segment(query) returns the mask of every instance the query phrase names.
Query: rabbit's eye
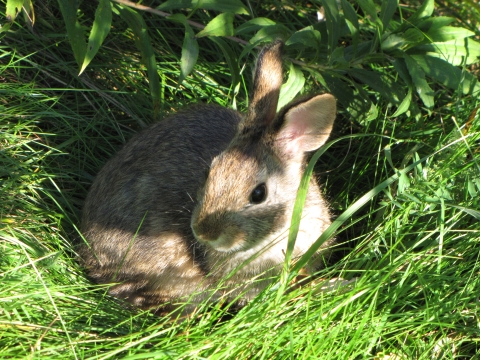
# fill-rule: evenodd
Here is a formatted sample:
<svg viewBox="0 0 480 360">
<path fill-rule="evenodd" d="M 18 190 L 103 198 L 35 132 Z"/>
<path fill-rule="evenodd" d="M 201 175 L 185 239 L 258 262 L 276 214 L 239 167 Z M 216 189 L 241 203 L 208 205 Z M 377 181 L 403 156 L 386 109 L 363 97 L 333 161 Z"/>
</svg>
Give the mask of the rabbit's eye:
<svg viewBox="0 0 480 360">
<path fill-rule="evenodd" d="M 250 202 L 253 204 L 259 204 L 266 200 L 267 194 L 267 188 L 265 183 L 261 183 L 263 184 L 260 184 L 254 189 L 250 195 Z"/>
</svg>

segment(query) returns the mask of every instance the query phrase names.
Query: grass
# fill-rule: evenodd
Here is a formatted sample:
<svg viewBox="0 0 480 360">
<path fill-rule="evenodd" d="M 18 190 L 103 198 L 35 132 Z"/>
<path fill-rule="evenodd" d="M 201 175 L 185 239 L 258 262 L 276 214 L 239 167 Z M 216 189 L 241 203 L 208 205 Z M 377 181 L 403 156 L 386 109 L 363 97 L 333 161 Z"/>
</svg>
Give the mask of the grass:
<svg viewBox="0 0 480 360">
<path fill-rule="evenodd" d="M 79 213 L 88 188 L 103 163 L 139 129 L 193 102 L 214 102 L 226 106 L 245 107 L 251 70 L 244 68 L 241 88 L 232 89 L 228 67 L 218 56 L 218 50 L 207 39 L 200 39 L 200 59 L 191 76 L 177 89 L 183 29 L 152 16 L 145 16 L 150 29 L 161 79 L 161 107 L 155 120 L 145 71 L 126 24 L 118 22 L 84 75 L 76 76 L 77 70 L 55 2 L 36 6 L 37 33 L 17 25 L 3 37 L 0 48 L 0 358 L 83 358 L 87 359 L 200 358 L 282 358 L 466 359 L 478 357 L 480 342 L 478 298 L 480 291 L 479 263 L 480 235 L 480 136 L 479 99 L 434 85 L 436 103 L 431 112 L 422 108 L 419 117 L 393 117 L 393 108 L 366 85 L 363 89 L 375 99 L 376 116 L 356 118 L 340 107 L 334 138 L 353 133 L 353 138 L 336 142 L 319 160 L 321 179 L 336 217 L 349 210 L 354 202 L 405 167 L 426 156 L 413 169 L 372 198 L 338 230 L 338 260 L 318 275 L 322 280 L 339 277 L 355 281 L 337 291 L 321 292 L 318 285 L 302 287 L 277 298 L 275 288 L 265 292 L 236 314 L 225 313 L 225 307 L 216 306 L 201 308 L 199 317 L 180 323 L 128 308 L 105 293 L 106 288 L 89 282 L 76 262 L 72 244 L 78 236 Z M 286 7 L 284 11 L 269 10 L 265 15 L 301 27 L 303 14 Z M 480 19 L 473 6 L 470 14 L 460 20 L 473 29 Z M 306 87 L 318 91 L 311 76 Z M 252 57 L 244 58 L 240 66 L 251 64 Z"/>
</svg>

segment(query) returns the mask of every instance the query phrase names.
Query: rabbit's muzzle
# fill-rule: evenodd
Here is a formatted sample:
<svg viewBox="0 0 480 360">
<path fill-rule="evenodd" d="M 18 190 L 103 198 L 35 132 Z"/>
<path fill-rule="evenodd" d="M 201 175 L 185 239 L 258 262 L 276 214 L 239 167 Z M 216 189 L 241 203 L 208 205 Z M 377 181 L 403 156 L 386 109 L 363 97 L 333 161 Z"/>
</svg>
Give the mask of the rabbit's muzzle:
<svg viewBox="0 0 480 360">
<path fill-rule="evenodd" d="M 210 214 L 199 219 L 193 220 L 191 226 L 193 234 L 198 241 L 206 245 L 219 252 L 234 252 L 244 249 L 246 245 L 247 235 L 247 231 L 234 222 L 226 220 L 229 216 L 225 214 L 221 215 L 217 214 Z"/>
</svg>

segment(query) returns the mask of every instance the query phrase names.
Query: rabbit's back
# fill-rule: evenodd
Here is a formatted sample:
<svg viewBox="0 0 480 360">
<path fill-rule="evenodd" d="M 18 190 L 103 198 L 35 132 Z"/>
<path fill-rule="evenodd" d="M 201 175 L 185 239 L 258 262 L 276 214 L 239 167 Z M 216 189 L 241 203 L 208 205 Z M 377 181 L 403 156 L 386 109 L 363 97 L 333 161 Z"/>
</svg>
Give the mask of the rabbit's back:
<svg viewBox="0 0 480 360">
<path fill-rule="evenodd" d="M 136 135 L 102 168 L 90 190 L 85 203 L 82 220 L 82 232 L 90 245 L 80 244 L 79 251 L 90 276 L 98 282 L 124 282 L 110 292 L 141 306 L 145 296 L 151 301 L 164 301 L 192 291 L 188 288 L 189 276 L 198 285 L 208 269 L 204 268 L 201 245 L 195 242 L 190 229 L 191 213 L 195 205 L 196 194 L 204 181 L 212 159 L 224 150 L 234 136 L 241 118 L 237 112 L 216 106 L 196 106 L 153 125 Z"/>
</svg>

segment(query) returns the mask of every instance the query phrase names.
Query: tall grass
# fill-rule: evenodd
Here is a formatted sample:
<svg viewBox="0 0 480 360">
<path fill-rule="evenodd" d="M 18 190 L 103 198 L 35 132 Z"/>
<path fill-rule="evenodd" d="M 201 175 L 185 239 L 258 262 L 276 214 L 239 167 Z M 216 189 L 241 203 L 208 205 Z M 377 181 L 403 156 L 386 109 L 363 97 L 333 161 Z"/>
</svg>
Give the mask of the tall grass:
<svg viewBox="0 0 480 360">
<path fill-rule="evenodd" d="M 251 81 L 249 66 L 254 58 L 246 55 L 240 62 L 241 86 L 233 88 L 229 65 L 218 54 L 218 48 L 210 41 L 199 39 L 199 59 L 191 75 L 177 88 L 184 28 L 146 14 L 160 76 L 161 108 L 154 110 L 144 67 L 126 22 L 116 22 L 102 47 L 83 75 L 77 76 L 78 69 L 64 31 L 64 25 L 55 1 L 36 5 L 36 32 L 16 24 L 1 39 L 0 56 L 0 358 L 124 358 L 128 359 L 159 358 L 306 358 L 445 359 L 478 357 L 480 336 L 478 312 L 480 228 L 480 126 L 479 99 L 432 82 L 435 104 L 428 110 L 417 97 L 418 111 L 393 117 L 395 107 L 368 85 L 360 83 L 359 91 L 373 101 L 367 115 L 357 116 L 341 105 L 333 139 L 352 134 L 334 145 L 321 156 L 317 165 L 321 183 L 336 217 L 351 210 L 353 204 L 395 174 L 400 179 L 383 188 L 378 196 L 368 196 L 367 204 L 347 219 L 337 231 L 336 261 L 321 272 L 315 284 L 299 287 L 277 298 L 276 287 L 268 289 L 244 308 L 234 313 L 219 304 L 201 308 L 197 317 L 178 322 L 133 309 L 106 295 L 106 287 L 89 283 L 75 259 L 74 242 L 79 236 L 77 228 L 82 202 L 96 173 L 109 157 L 138 130 L 191 103 L 212 102 L 244 109 Z M 250 4 L 258 14 L 301 28 L 308 19 L 309 7 L 273 2 L 264 6 Z M 474 30 L 480 18 L 475 7 L 458 21 Z M 335 278 L 351 281 L 337 290 L 321 290 L 327 280 Z M 306 92 L 323 90 L 314 75 L 306 78 Z M 391 65 L 372 64 L 374 71 L 392 73 Z M 196 21 L 207 23 L 209 14 L 196 12 Z M 243 48 L 237 44 L 231 46 L 238 56 Z M 93 9 L 85 9 L 85 17 L 93 16 Z M 401 171 L 416 162 L 411 171 Z"/>
</svg>

